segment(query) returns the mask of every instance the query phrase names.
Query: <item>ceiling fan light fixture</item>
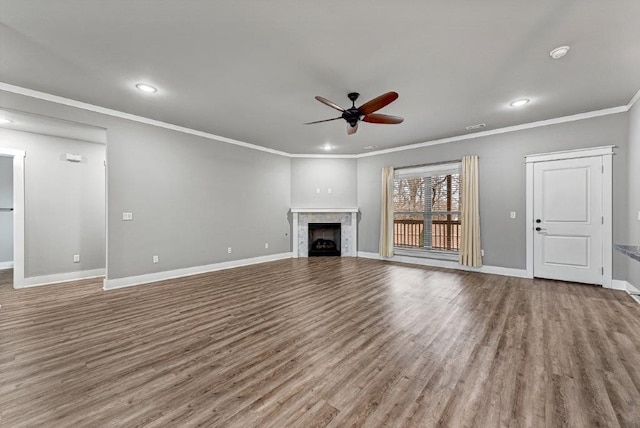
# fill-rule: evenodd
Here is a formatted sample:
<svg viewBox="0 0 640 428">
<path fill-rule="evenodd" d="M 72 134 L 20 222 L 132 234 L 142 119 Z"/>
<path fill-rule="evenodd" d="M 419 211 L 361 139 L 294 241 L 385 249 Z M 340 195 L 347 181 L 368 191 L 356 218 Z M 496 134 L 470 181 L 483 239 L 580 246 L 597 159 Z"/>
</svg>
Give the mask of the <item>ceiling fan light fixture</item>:
<svg viewBox="0 0 640 428">
<path fill-rule="evenodd" d="M 561 46 L 552 50 L 550 53 L 551 58 L 555 60 L 555 59 L 559 59 L 565 56 L 568 52 L 570 48 L 570 46 Z"/>
<path fill-rule="evenodd" d="M 148 93 L 153 93 L 157 92 L 157 88 L 154 87 L 148 84 L 143 83 L 139 83 L 135 85 L 137 89 L 143 92 Z"/>
<path fill-rule="evenodd" d="M 531 101 L 528 99 L 520 99 L 512 102 L 510 104 L 511 107 L 521 107 L 529 103 Z"/>
</svg>

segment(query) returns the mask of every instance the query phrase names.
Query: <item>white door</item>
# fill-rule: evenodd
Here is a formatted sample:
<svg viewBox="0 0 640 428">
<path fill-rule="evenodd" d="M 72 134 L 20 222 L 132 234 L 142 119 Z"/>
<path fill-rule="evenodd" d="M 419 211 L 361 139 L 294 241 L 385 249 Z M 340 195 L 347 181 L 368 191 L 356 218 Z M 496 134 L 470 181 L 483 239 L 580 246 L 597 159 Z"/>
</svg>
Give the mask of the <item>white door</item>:
<svg viewBox="0 0 640 428">
<path fill-rule="evenodd" d="M 601 156 L 583 158 L 538 162 L 534 164 L 534 276 L 544 278 L 593 284 L 603 284 L 603 160 Z"/>
</svg>

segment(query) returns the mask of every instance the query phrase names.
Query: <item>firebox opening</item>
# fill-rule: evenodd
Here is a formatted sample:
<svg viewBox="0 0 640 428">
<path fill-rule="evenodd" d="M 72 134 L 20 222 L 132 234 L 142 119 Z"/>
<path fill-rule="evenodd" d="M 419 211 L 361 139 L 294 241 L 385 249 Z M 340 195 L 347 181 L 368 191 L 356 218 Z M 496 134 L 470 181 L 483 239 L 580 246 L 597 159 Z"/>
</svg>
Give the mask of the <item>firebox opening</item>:
<svg viewBox="0 0 640 428">
<path fill-rule="evenodd" d="M 309 231 L 309 257 L 326 256 L 341 256 L 341 223 L 311 223 L 308 225 Z"/>
</svg>

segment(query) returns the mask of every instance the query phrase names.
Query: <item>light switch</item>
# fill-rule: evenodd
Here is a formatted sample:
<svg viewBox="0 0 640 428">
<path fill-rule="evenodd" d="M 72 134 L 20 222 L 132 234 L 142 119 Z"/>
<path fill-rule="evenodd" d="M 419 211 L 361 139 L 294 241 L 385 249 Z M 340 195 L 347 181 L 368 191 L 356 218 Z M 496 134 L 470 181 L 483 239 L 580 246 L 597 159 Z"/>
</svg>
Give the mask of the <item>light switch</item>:
<svg viewBox="0 0 640 428">
<path fill-rule="evenodd" d="M 640 211 L 638 211 L 637 214 L 637 220 L 640 221 Z"/>
<path fill-rule="evenodd" d="M 125 221 L 131 221 L 133 218 L 133 216 L 131 212 L 123 212 L 122 216 L 122 220 Z"/>
<path fill-rule="evenodd" d="M 510 217 L 511 219 L 515 219 L 516 217 L 516 212 L 510 212 Z"/>
<path fill-rule="evenodd" d="M 328 193 L 331 194 L 332 193 L 332 189 L 330 188 L 328 188 Z"/>
<path fill-rule="evenodd" d="M 316 191 L 317 194 L 321 193 L 320 192 L 320 188 L 317 188 Z"/>
</svg>

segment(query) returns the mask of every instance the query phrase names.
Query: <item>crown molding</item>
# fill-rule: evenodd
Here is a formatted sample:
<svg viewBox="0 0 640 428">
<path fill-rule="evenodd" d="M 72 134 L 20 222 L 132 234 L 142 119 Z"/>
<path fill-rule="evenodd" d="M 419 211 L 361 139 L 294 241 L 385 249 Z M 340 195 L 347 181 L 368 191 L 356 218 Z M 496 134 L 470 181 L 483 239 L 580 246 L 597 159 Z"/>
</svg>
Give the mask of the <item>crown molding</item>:
<svg viewBox="0 0 640 428">
<path fill-rule="evenodd" d="M 627 105 L 598 110 L 501 128 L 429 141 L 359 154 L 293 154 L 197 130 L 107 108 L 26 88 L 6 83 L 0 81 L 0 90 L 56 103 L 111 116 L 142 123 L 221 142 L 291 158 L 347 159 L 356 159 L 449 143 L 479 138 L 564 123 L 599 117 L 626 112 L 630 110 L 640 98 L 640 89 L 634 95 Z"/>
<path fill-rule="evenodd" d="M 470 134 L 451 137 L 387 149 L 357 155 L 358 158 L 362 158 L 372 156 L 426 147 L 442 144 L 479 138 L 489 136 L 547 126 L 610 115 L 627 112 L 629 108 L 627 105 L 594 111 L 561 117 L 533 122 L 491 130 Z"/>
<path fill-rule="evenodd" d="M 633 107 L 640 97 L 640 89 L 639 89 L 630 101 L 627 106 L 627 111 L 631 109 Z"/>
<path fill-rule="evenodd" d="M 200 137 L 221 142 L 261 151 L 282 156 L 289 157 L 288 153 L 241 141 L 205 132 L 144 117 L 75 100 L 30 89 L 0 82 L 0 90 L 55 103 L 123 119 L 133 121 Z"/>
</svg>

